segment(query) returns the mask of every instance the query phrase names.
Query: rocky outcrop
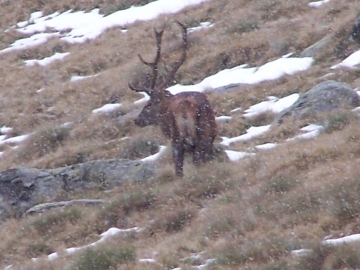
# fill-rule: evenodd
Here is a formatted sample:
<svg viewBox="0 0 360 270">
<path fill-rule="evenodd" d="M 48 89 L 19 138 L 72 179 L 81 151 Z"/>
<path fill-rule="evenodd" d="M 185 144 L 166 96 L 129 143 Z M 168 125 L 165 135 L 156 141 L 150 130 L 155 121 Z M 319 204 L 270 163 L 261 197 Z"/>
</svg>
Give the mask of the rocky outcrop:
<svg viewBox="0 0 360 270">
<path fill-rule="evenodd" d="M 306 116 L 315 115 L 321 112 L 326 112 L 341 108 L 352 107 L 360 106 L 360 98 L 358 94 L 347 84 L 331 80 L 328 80 L 317 85 L 312 88 L 307 92 L 301 95 L 297 101 L 293 105 L 286 109 L 282 111 L 279 115 L 275 120 L 275 124 L 280 124 L 283 118 L 288 116 L 297 118 L 301 118 Z"/>
<path fill-rule="evenodd" d="M 107 190 L 123 184 L 127 181 L 138 182 L 143 182 L 152 179 L 155 175 L 155 165 L 148 163 L 144 163 L 140 161 L 114 159 L 112 160 L 99 160 L 48 170 L 43 170 L 32 168 L 16 168 L 0 172 L 0 219 L 4 219 L 10 216 L 20 216 L 35 204 L 46 201 L 47 202 L 53 200 L 59 192 L 69 191 L 92 190 L 96 189 L 101 190 Z"/>
<path fill-rule="evenodd" d="M 61 207 L 62 208 L 67 207 L 78 204 L 88 205 L 92 205 L 103 204 L 107 202 L 106 200 L 94 199 L 77 199 L 79 200 L 62 201 L 58 202 L 54 202 L 39 204 L 32 207 L 25 212 L 28 214 L 42 212 L 49 209 L 53 208 L 57 208 Z"/>
</svg>

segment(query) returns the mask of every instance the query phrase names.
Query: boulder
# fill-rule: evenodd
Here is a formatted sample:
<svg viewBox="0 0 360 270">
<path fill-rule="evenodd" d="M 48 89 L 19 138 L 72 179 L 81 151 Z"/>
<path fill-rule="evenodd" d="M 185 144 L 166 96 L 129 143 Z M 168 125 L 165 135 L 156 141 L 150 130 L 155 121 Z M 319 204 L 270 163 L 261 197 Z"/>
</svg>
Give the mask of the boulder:
<svg viewBox="0 0 360 270">
<path fill-rule="evenodd" d="M 0 173 L 0 221 L 10 216 L 21 216 L 24 211 L 30 207 L 37 201 L 49 199 L 55 196 L 57 190 L 61 189 L 63 183 L 58 179 L 56 179 L 49 171 L 30 168 L 18 168 L 6 170 Z"/>
<path fill-rule="evenodd" d="M 43 170 L 32 168 L 15 168 L 0 172 L 0 220 L 3 220 L 10 216 L 20 217 L 30 208 L 37 203 L 46 201 L 47 202 L 54 200 L 57 194 L 64 191 L 75 191 L 92 190 L 96 189 L 101 190 L 107 190 L 123 184 L 127 181 L 131 181 L 139 183 L 152 179 L 155 175 L 155 165 L 150 163 L 146 163 L 138 161 L 115 159 L 109 160 L 97 160 L 65 167 L 47 170 Z"/>
<path fill-rule="evenodd" d="M 331 35 L 329 35 L 320 40 L 312 45 L 308 47 L 301 53 L 299 57 L 313 57 L 317 54 L 322 52 L 323 51 L 325 47 L 330 46 L 332 45 L 332 41 L 333 39 Z"/>
<path fill-rule="evenodd" d="M 299 99 L 290 107 L 280 112 L 279 116 L 275 120 L 276 125 L 282 122 L 283 117 L 289 117 L 301 118 L 307 116 L 313 116 L 318 113 L 331 111 L 336 109 L 350 107 L 356 107 L 360 105 L 360 98 L 358 94 L 347 84 L 331 80 L 328 80 L 317 85 L 312 88 L 307 92 L 300 95 Z"/>
<path fill-rule="evenodd" d="M 70 191 L 80 191 L 86 189 L 101 189 L 106 190 L 114 188 L 116 186 L 121 186 L 125 181 L 142 182 L 153 178 L 155 174 L 155 166 L 149 163 L 145 163 L 138 161 L 119 159 L 112 159 L 110 160 L 97 160 L 65 167 L 49 170 L 55 177 L 62 179 L 64 185 L 63 188 Z"/>
</svg>

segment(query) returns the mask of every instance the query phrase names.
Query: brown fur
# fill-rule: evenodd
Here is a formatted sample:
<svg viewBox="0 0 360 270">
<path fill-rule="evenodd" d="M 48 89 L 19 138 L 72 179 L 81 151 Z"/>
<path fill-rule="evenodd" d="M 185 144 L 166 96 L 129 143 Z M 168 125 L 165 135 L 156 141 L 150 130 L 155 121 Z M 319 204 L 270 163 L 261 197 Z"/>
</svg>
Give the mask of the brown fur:
<svg viewBox="0 0 360 270">
<path fill-rule="evenodd" d="M 164 29 L 160 31 L 154 30 L 157 43 L 157 50 L 155 58 L 153 62 L 146 61 L 139 55 L 140 61 L 151 68 L 152 72 L 152 79 L 149 88 L 137 88 L 129 84 L 130 89 L 137 92 L 145 91 L 151 98 L 145 106 L 135 121 L 135 124 L 142 127 L 150 125 L 160 125 L 162 131 L 172 142 L 172 149 L 175 166 L 176 175 L 183 176 L 183 167 L 184 153 L 187 151 L 193 153 L 193 163 L 199 164 L 208 160 L 213 156 L 213 142 L 217 134 L 217 130 L 214 113 L 205 94 L 198 92 L 185 92 L 174 95 L 164 89 L 173 80 L 176 73 L 185 60 L 187 47 L 187 29 L 182 23 L 176 22 L 182 28 L 182 41 L 183 39 L 182 53 L 180 58 L 168 73 L 166 79 L 161 83 L 157 85 L 158 66 L 161 55 L 161 42 Z"/>
<path fill-rule="evenodd" d="M 135 122 L 138 126 L 159 125 L 164 134 L 172 140 L 172 148 L 176 174 L 183 177 L 183 168 L 184 152 L 192 152 L 194 164 L 198 165 L 211 159 L 213 155 L 213 142 L 217 134 L 217 128 L 215 120 L 215 114 L 205 94 L 197 92 L 184 92 L 176 95 L 172 95 L 167 91 L 162 91 L 163 96 L 159 95 L 162 92 L 155 92 L 151 99 L 139 115 Z"/>
</svg>

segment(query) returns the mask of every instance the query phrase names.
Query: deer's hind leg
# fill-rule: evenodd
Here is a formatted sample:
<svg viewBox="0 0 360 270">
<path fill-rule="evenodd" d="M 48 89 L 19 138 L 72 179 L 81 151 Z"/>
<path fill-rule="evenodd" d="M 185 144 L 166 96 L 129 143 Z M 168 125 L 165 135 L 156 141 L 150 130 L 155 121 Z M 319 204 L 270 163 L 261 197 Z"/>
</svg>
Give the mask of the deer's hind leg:
<svg viewBox="0 0 360 270">
<path fill-rule="evenodd" d="M 176 175 L 183 177 L 183 166 L 185 149 L 183 143 L 178 140 L 174 139 L 173 139 L 172 143 L 173 161 L 174 159 L 175 171 Z"/>
</svg>

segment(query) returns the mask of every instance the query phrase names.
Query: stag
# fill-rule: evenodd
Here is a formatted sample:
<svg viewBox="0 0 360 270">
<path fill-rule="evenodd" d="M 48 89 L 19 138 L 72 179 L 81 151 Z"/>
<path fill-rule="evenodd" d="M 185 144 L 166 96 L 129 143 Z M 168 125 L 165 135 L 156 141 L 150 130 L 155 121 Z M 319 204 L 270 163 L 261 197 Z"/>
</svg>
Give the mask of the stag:
<svg viewBox="0 0 360 270">
<path fill-rule="evenodd" d="M 161 83 L 157 82 L 158 78 L 158 66 L 161 56 L 161 45 L 164 28 L 160 31 L 154 30 L 157 46 L 157 50 L 155 58 L 153 62 L 147 62 L 138 54 L 140 61 L 147 66 L 151 68 L 152 72 L 149 87 L 135 87 L 129 84 L 130 89 L 136 92 L 145 92 L 150 96 L 150 100 L 146 104 L 141 112 L 135 120 L 135 125 L 142 127 L 153 125 L 159 125 L 165 136 L 171 139 L 173 157 L 176 175 L 183 177 L 183 165 L 185 152 L 192 152 L 193 162 L 196 165 L 206 162 L 213 157 L 213 142 L 217 133 L 217 129 L 215 119 L 215 114 L 205 94 L 198 92 L 182 92 L 174 95 L 165 89 L 168 84 L 172 82 L 176 73 L 185 60 L 187 48 L 187 29 L 182 23 L 176 22 L 182 28 L 182 51 L 180 59 L 172 65 L 171 69 L 167 70 L 167 74 Z"/>
</svg>

